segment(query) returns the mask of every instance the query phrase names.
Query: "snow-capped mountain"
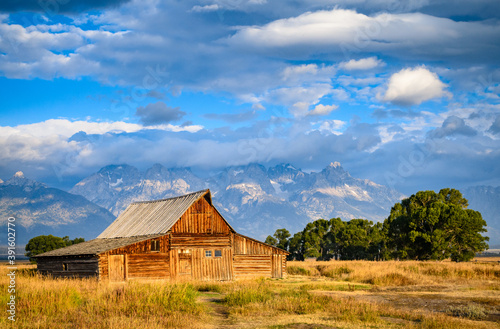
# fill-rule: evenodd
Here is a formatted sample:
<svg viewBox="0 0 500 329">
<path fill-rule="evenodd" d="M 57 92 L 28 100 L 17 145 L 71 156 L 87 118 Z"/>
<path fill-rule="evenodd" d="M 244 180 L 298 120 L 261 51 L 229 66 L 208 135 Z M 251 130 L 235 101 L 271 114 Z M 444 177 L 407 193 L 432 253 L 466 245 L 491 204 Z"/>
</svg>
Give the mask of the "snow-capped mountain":
<svg viewBox="0 0 500 329">
<path fill-rule="evenodd" d="M 88 240 L 94 238 L 116 218 L 109 211 L 100 207 L 81 196 L 75 195 L 55 188 L 51 188 L 46 185 L 24 177 L 23 173 L 19 171 L 10 179 L 0 184 L 0 224 L 5 228 L 9 216 L 15 217 L 14 226 L 16 237 L 16 245 L 26 244 L 32 237 L 51 234 L 58 236 L 82 237 Z M 5 236 L 1 244 L 6 244 Z"/>
<path fill-rule="evenodd" d="M 463 192 L 464 197 L 469 201 L 469 208 L 479 211 L 482 215 L 483 219 L 487 221 L 488 226 L 487 227 L 488 232 L 484 235 L 490 236 L 490 248 L 494 247 L 498 250 L 500 243 L 500 186 L 496 187 L 488 186 L 474 186 L 466 189 Z"/>
<path fill-rule="evenodd" d="M 282 164 L 269 168 L 257 164 L 229 167 L 218 174 L 205 179 L 199 178 L 187 168 L 169 169 L 157 164 L 145 172 L 141 172 L 134 167 L 126 165 L 111 165 L 104 168 L 75 185 L 69 192 L 83 196 L 117 215 L 125 209 L 130 202 L 164 198 L 183 194 L 207 188 L 211 189 L 217 207 L 236 230 L 257 237 L 262 238 L 280 228 L 286 228 L 292 232 L 303 229 L 307 222 L 321 218 L 340 217 L 345 220 L 356 218 L 366 218 L 377 222 L 388 216 L 391 207 L 405 197 L 400 193 L 370 181 L 354 178 L 336 162 L 331 164 L 320 172 L 307 173 L 289 164 Z"/>
<path fill-rule="evenodd" d="M 116 216 L 122 212 L 129 204 L 135 201 L 141 201 L 158 199 L 181 195 L 206 188 L 206 183 L 197 177 L 187 168 L 175 169 L 168 169 L 159 164 L 156 164 L 145 172 L 141 172 L 136 168 L 132 166 L 123 164 L 124 165 L 110 165 L 103 168 L 96 173 L 84 179 L 75 185 L 70 191 L 70 193 L 81 195 L 100 206 L 106 208 Z"/>
</svg>

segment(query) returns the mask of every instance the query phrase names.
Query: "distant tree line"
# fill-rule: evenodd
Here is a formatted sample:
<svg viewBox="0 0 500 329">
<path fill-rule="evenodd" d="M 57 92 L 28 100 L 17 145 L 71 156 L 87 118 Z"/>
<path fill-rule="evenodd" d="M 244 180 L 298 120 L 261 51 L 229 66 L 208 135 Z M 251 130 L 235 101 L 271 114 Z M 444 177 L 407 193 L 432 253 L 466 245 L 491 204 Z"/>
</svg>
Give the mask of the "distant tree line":
<svg viewBox="0 0 500 329">
<path fill-rule="evenodd" d="M 292 236 L 287 229 L 278 229 L 273 235 L 266 238 L 266 243 L 290 251 L 289 260 L 302 260 L 313 257 L 319 260 L 341 259 L 346 260 L 387 260 L 391 259 L 440 260 L 450 258 L 454 261 L 467 261 L 473 258 L 476 253 L 488 249 L 488 238 L 480 234 L 486 232 L 486 223 L 479 212 L 467 208 L 469 203 L 458 190 L 446 188 L 437 193 L 433 191 L 421 191 L 394 205 L 388 218 L 382 223 L 377 223 L 364 219 L 353 219 L 349 221 L 343 221 L 339 218 L 333 218 L 329 220 L 321 219 L 308 223 L 304 229 Z"/>
<path fill-rule="evenodd" d="M 60 237 L 55 236 L 51 235 L 40 235 L 29 240 L 25 247 L 25 255 L 29 258 L 32 263 L 36 260 L 32 257 L 42 253 L 61 248 L 75 244 L 80 243 L 86 240 L 83 238 L 77 238 L 70 240 L 68 236 Z"/>
</svg>

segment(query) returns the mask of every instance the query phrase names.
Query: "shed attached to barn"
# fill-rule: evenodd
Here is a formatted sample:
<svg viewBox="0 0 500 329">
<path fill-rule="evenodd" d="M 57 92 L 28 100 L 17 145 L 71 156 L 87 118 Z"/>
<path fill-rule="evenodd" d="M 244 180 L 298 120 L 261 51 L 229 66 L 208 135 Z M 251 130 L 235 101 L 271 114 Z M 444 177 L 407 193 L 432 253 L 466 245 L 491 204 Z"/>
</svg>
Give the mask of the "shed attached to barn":
<svg viewBox="0 0 500 329">
<path fill-rule="evenodd" d="M 38 271 L 56 277 L 97 277 L 102 280 L 116 282 L 134 279 L 229 280 L 253 277 L 264 277 L 283 278 L 286 274 L 286 257 L 289 252 L 236 233 L 214 206 L 209 189 L 173 198 L 133 203 L 103 232 L 96 239 L 41 254 L 36 256 Z"/>
</svg>

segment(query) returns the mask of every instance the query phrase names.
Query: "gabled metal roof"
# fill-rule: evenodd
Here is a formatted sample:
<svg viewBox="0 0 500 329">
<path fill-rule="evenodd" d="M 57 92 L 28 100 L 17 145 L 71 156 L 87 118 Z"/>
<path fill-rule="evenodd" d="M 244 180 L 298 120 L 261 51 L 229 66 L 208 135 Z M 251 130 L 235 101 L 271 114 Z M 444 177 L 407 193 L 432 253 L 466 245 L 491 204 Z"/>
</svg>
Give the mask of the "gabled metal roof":
<svg viewBox="0 0 500 329">
<path fill-rule="evenodd" d="M 161 234 L 156 234 L 154 235 L 138 236 L 132 237 L 118 238 L 102 239 L 98 238 L 93 240 L 87 241 L 47 252 L 34 256 L 34 258 L 53 257 L 83 255 L 97 255 L 113 249 L 124 247 L 134 243 L 162 236 Z"/>
<path fill-rule="evenodd" d="M 204 196 L 212 206 L 210 191 L 207 189 L 182 196 L 159 200 L 152 201 L 136 202 L 129 205 L 108 228 L 101 233 L 97 238 L 108 238 L 127 237 L 167 233 L 172 227 L 190 207 L 194 203 Z"/>
</svg>

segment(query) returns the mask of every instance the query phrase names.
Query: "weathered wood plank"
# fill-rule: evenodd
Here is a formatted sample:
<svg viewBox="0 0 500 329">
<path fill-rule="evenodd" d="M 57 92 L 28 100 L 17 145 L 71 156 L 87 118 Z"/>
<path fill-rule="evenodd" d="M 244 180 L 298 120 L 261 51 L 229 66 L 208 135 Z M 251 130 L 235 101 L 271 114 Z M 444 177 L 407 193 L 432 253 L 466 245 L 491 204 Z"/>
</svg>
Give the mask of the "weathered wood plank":
<svg viewBox="0 0 500 329">
<path fill-rule="evenodd" d="M 197 248 L 230 248 L 230 240 L 229 235 L 225 236 L 211 236 L 209 235 L 205 236 L 201 235 L 195 236 L 182 236 L 172 235 L 171 240 L 171 248 L 174 249 Z"/>
<path fill-rule="evenodd" d="M 37 268 L 40 274 L 49 274 L 55 277 L 82 277 L 97 276 L 99 272 L 99 262 L 97 257 L 86 256 L 88 257 L 64 257 L 42 258 L 38 259 Z"/>
<path fill-rule="evenodd" d="M 238 234 L 233 234 L 233 241 L 232 246 L 233 244 L 233 250 L 234 254 L 243 254 L 254 255 L 263 254 L 267 255 L 278 254 L 287 254 L 287 252 L 278 248 L 273 247 L 252 239 L 242 236 Z"/>
<path fill-rule="evenodd" d="M 252 277 L 261 276 L 268 277 L 272 277 L 272 259 L 271 255 L 233 255 L 234 278 Z"/>
<path fill-rule="evenodd" d="M 171 233 L 230 233 L 231 229 L 224 220 L 218 213 L 213 206 L 209 204 L 205 198 L 202 198 L 194 203 L 181 217 L 171 229 Z"/>
</svg>

